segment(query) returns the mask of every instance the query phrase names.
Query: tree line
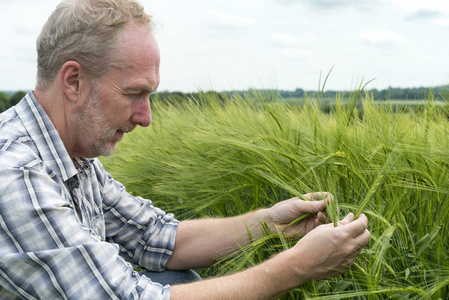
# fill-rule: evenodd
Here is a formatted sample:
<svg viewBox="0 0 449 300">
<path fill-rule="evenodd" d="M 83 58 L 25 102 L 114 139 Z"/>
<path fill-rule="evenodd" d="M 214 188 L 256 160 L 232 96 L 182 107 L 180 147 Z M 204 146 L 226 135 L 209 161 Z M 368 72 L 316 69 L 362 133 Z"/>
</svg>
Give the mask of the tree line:
<svg viewBox="0 0 449 300">
<path fill-rule="evenodd" d="M 270 97 L 274 100 L 281 98 L 285 99 L 292 98 L 316 97 L 327 98 L 334 98 L 340 94 L 348 94 L 352 91 L 337 91 L 333 90 L 323 91 L 308 91 L 298 88 L 294 91 L 278 90 L 257 90 L 216 92 L 214 91 L 190 93 L 176 92 L 169 92 L 167 91 L 159 92 L 152 96 L 163 102 L 175 102 L 182 101 L 186 99 L 195 99 L 199 94 L 204 93 L 210 94 L 217 98 L 222 100 L 229 99 L 236 95 L 244 96 L 249 93 L 254 95 L 258 93 L 266 97 Z M 373 89 L 367 91 L 375 101 L 400 100 L 425 100 L 429 99 L 429 94 L 434 100 L 449 101 L 449 86 L 440 86 L 435 88 L 422 87 L 414 88 L 390 88 L 381 90 Z M 22 91 L 18 91 L 13 93 L 0 92 L 0 112 L 2 112 L 18 103 L 22 99 L 26 93 Z"/>
<path fill-rule="evenodd" d="M 12 93 L 0 92 L 0 112 L 2 112 L 15 105 L 26 95 L 26 93 L 22 91 L 18 91 L 14 93 Z"/>
<path fill-rule="evenodd" d="M 377 89 L 365 90 L 371 95 L 373 99 L 378 101 L 397 100 L 427 100 L 430 94 L 434 100 L 449 100 L 447 96 L 449 95 L 449 86 L 439 86 L 434 88 L 425 87 L 411 88 L 396 88 L 390 87 L 387 89 L 379 90 Z M 317 95 L 318 91 L 306 91 L 302 89 L 297 89 L 293 92 L 287 91 L 279 91 L 280 95 L 285 98 L 291 97 L 298 98 L 302 98 L 307 95 L 313 97 Z M 351 91 L 337 91 L 329 90 L 322 93 L 321 97 L 326 98 L 335 98 L 339 94 L 349 94 Z"/>
<path fill-rule="evenodd" d="M 176 102 L 181 101 L 184 99 L 196 99 L 199 94 L 207 94 L 221 100 L 231 99 L 235 96 L 242 96 L 259 94 L 264 96 L 265 100 L 268 96 L 273 100 L 283 99 L 288 100 L 289 98 L 302 99 L 306 97 L 316 98 L 318 97 L 323 98 L 334 99 L 339 95 L 348 95 L 353 91 L 338 91 L 334 90 L 322 91 L 314 91 L 299 88 L 293 91 L 281 90 L 259 90 L 235 91 L 230 91 L 218 92 L 212 91 L 192 93 L 174 92 L 165 91 L 156 93 L 153 97 L 164 102 Z M 449 86 L 440 86 L 433 88 L 426 87 L 410 88 L 391 88 L 380 90 L 377 89 L 365 90 L 375 101 L 402 100 L 428 100 L 430 96 L 433 100 L 442 101 L 449 101 Z"/>
</svg>

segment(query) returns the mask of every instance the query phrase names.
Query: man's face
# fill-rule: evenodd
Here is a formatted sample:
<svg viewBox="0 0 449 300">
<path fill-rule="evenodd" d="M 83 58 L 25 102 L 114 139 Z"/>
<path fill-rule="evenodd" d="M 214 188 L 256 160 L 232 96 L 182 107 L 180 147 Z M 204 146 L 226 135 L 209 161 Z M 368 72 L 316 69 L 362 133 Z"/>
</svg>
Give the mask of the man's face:
<svg viewBox="0 0 449 300">
<path fill-rule="evenodd" d="M 97 85 L 92 87 L 83 106 L 79 109 L 77 115 L 81 130 L 78 143 L 83 149 L 76 149 L 85 157 L 107 156 L 114 153 L 118 143 L 125 133 L 132 131 L 138 125 L 144 127 L 149 126 L 151 122 L 151 112 L 149 100 L 150 94 L 155 91 L 159 84 L 159 69 L 160 57 L 158 48 L 155 38 L 146 28 L 135 25 L 127 25 L 122 45 L 118 53 L 119 63 L 117 67 L 113 67 Z"/>
</svg>

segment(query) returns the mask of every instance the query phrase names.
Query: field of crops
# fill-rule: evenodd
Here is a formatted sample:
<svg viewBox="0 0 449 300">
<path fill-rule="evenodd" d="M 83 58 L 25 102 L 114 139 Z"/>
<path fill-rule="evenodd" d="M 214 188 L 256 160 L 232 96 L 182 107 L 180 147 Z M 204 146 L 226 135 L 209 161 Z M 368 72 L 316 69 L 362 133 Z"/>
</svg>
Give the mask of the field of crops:
<svg viewBox="0 0 449 300">
<path fill-rule="evenodd" d="M 114 156 L 101 159 L 108 171 L 134 194 L 150 198 L 160 207 L 175 214 L 180 219 L 214 216 L 231 216 L 261 207 L 269 206 L 281 200 L 313 191 L 330 191 L 336 196 L 340 217 L 350 211 L 357 213 L 363 212 L 368 216 L 371 241 L 348 272 L 334 279 L 306 283 L 286 295 L 281 299 L 449 299 L 449 254 L 448 250 L 449 200 L 449 124 L 447 107 L 430 102 L 420 109 L 401 112 L 386 105 L 378 106 L 368 95 L 343 105 L 337 98 L 332 109 L 323 111 L 319 102 L 308 98 L 303 105 L 292 105 L 264 100 L 267 95 L 255 93 L 223 101 L 207 94 L 200 94 L 193 100 L 168 105 L 157 101 L 153 102 L 153 124 L 148 129 L 138 129 L 123 140 Z M 233 272 L 251 266 L 292 245 L 293 242 L 272 234 L 244 248 L 232 257 L 227 257 L 209 269 L 199 271 L 204 277 Z"/>
</svg>

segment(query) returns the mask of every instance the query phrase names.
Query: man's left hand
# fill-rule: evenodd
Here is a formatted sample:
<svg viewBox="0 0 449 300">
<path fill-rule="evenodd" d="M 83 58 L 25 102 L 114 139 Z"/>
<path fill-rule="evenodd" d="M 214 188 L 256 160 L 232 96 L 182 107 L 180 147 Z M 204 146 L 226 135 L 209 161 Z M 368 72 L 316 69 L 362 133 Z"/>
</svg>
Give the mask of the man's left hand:
<svg viewBox="0 0 449 300">
<path fill-rule="evenodd" d="M 334 198 L 332 194 L 327 192 L 317 192 L 315 193 L 306 194 L 301 197 L 310 200 L 302 200 L 298 197 L 292 198 L 278 203 L 268 209 L 269 219 L 269 223 L 274 231 L 279 230 L 287 237 L 298 236 L 304 236 L 313 229 L 321 224 L 328 223 L 329 219 L 324 211 L 326 208 L 326 203 L 334 202 Z M 304 218 L 292 224 L 291 223 L 301 217 Z"/>
</svg>

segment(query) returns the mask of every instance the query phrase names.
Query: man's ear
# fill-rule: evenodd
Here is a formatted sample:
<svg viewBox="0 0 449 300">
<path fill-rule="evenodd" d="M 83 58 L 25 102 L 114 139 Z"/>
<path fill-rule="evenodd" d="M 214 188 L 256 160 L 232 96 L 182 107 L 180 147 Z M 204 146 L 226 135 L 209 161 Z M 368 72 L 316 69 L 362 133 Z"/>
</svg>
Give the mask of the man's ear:
<svg viewBox="0 0 449 300">
<path fill-rule="evenodd" d="M 60 76 L 63 91 L 68 99 L 74 103 L 79 101 L 81 93 L 81 89 L 84 78 L 83 73 L 82 67 L 78 62 L 74 61 L 68 61 L 61 67 Z"/>
</svg>

